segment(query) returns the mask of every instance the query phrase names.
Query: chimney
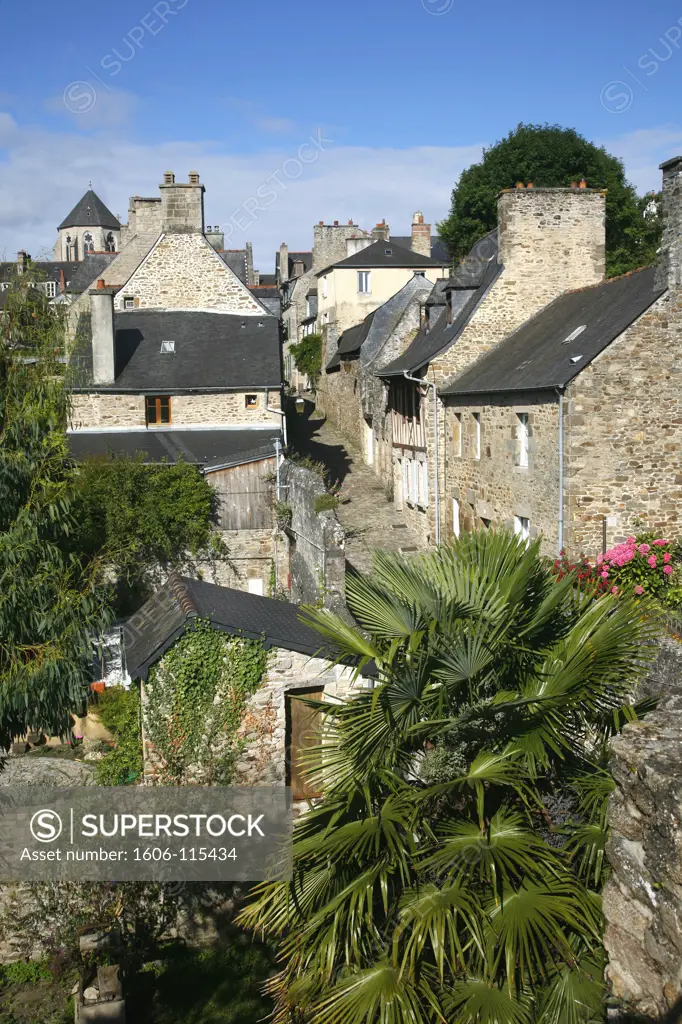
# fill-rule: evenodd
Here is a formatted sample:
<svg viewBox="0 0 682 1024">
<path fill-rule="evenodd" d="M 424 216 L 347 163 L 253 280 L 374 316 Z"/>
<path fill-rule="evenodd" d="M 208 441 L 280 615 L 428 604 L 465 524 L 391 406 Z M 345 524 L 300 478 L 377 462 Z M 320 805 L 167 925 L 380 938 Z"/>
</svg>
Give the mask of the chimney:
<svg viewBox="0 0 682 1024">
<path fill-rule="evenodd" d="M 374 241 L 382 240 L 386 241 L 390 241 L 390 231 L 389 227 L 386 223 L 385 219 L 381 219 L 383 220 L 372 229 L 371 236 Z"/>
<path fill-rule="evenodd" d="M 424 224 L 424 216 L 420 211 L 416 211 L 413 217 L 411 232 L 411 247 L 413 251 L 430 258 L 431 254 L 431 224 Z"/>
<path fill-rule="evenodd" d="M 17 254 L 17 273 L 20 275 L 27 271 L 31 261 L 31 256 L 21 249 Z"/>
<path fill-rule="evenodd" d="M 509 279 L 516 283 L 520 300 L 526 291 L 548 301 L 565 291 L 597 284 L 605 279 L 605 196 L 602 190 L 534 187 L 506 189 L 500 195 L 498 201 L 498 262 L 504 266 Z"/>
<path fill-rule="evenodd" d="M 663 231 L 661 249 L 656 272 L 656 287 L 661 288 L 679 288 L 682 284 L 682 156 L 678 156 L 663 163 L 660 167 L 663 175 L 662 194 L 662 211 Z"/>
<path fill-rule="evenodd" d="M 189 174 L 189 183 L 176 183 L 174 173 L 169 171 L 164 174 L 164 182 L 159 186 L 161 193 L 161 229 L 163 233 L 180 234 L 204 233 L 204 186 L 200 184 L 199 175 L 194 171 Z"/>
<path fill-rule="evenodd" d="M 286 243 L 282 243 L 280 247 L 279 268 L 279 283 L 282 284 L 288 281 L 289 277 L 289 258 L 288 247 Z"/>
<path fill-rule="evenodd" d="M 247 286 L 253 286 L 257 284 L 256 273 L 254 270 L 253 251 L 253 247 L 251 242 L 245 242 L 246 262 L 246 273 L 247 281 L 246 279 Z"/>
<path fill-rule="evenodd" d="M 59 272 L 59 293 L 64 294 L 66 290 L 66 284 L 64 270 L 62 266 Z"/>
<path fill-rule="evenodd" d="M 224 250 L 224 232 L 220 231 L 219 225 L 207 227 L 205 236 L 210 245 L 216 250 Z"/>
<path fill-rule="evenodd" d="M 305 274 L 305 268 L 304 261 L 300 260 L 295 260 L 293 268 L 293 278 L 299 278 Z"/>
<path fill-rule="evenodd" d="M 91 315 L 93 378 L 93 384 L 109 384 L 115 381 L 115 355 L 114 310 L 113 301 L 118 288 L 106 287 L 104 279 L 99 278 L 95 288 L 89 290 Z"/>
</svg>

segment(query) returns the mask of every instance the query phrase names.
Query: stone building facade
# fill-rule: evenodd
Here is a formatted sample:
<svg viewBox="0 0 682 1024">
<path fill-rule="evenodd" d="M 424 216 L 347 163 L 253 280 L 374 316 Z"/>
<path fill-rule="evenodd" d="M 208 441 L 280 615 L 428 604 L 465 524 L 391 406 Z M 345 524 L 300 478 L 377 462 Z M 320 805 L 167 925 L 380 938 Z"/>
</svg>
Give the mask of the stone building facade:
<svg viewBox="0 0 682 1024">
<path fill-rule="evenodd" d="M 281 417 L 271 409 L 280 409 L 281 393 L 279 389 L 241 391 L 209 392 L 202 394 L 174 394 L 170 396 L 173 427 L 217 426 L 242 426 L 247 429 L 257 424 L 281 425 Z M 111 394 L 100 392 L 74 393 L 71 397 L 71 430 L 128 428 L 145 429 L 147 425 L 145 399 L 145 394 Z"/>
</svg>

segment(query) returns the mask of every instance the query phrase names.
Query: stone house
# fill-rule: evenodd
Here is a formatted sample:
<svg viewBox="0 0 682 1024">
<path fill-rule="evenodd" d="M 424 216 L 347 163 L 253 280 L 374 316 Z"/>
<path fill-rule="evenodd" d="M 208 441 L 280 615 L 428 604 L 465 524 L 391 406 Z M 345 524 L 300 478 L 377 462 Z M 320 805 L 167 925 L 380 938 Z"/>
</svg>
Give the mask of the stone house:
<svg viewBox="0 0 682 1024">
<path fill-rule="evenodd" d="M 17 253 L 16 262 L 0 262 L 0 294 L 11 287 L 22 276 L 28 273 L 32 287 L 41 292 L 50 300 L 54 300 L 63 295 L 73 280 L 81 273 L 83 264 L 75 261 L 34 261 L 29 254 L 22 250 Z M 84 287 L 94 279 L 95 274 Z"/>
<path fill-rule="evenodd" d="M 682 518 L 682 398 L 679 385 L 679 355 L 682 326 L 682 157 L 662 164 L 664 233 L 660 265 L 562 295 L 439 391 L 446 406 L 444 421 L 447 439 L 444 494 L 450 530 L 486 524 L 508 524 L 524 535 L 543 534 L 548 554 L 561 549 L 593 556 L 636 531 L 639 521 L 663 533 L 679 534 Z"/>
<path fill-rule="evenodd" d="M 197 619 L 209 620 L 213 628 L 229 635 L 262 640 L 270 657 L 258 691 L 250 698 L 239 734 L 246 741 L 237 764 L 233 785 L 290 785 L 294 801 L 319 796 L 305 777 L 301 763 L 302 752 L 321 743 L 321 718 L 295 697 L 332 701 L 371 684 L 376 668 L 367 666 L 355 683 L 353 667 L 335 664 L 334 653 L 326 649 L 322 635 L 300 620 L 300 609 L 295 605 L 175 575 L 124 625 L 125 664 L 131 679 L 140 681 L 143 705 L 150 667 L 157 665 L 163 672 L 164 656 Z M 154 755 L 145 736 L 145 773 L 150 782 L 154 776 Z"/>
</svg>

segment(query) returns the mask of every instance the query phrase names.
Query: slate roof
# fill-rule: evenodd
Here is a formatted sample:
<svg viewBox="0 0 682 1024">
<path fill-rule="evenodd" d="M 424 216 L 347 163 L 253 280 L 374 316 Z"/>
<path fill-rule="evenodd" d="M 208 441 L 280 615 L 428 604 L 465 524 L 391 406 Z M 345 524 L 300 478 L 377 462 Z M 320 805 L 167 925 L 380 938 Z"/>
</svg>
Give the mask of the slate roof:
<svg viewBox="0 0 682 1024">
<path fill-rule="evenodd" d="M 332 265 L 335 269 L 360 268 L 381 268 L 385 267 L 420 268 L 442 265 L 439 261 L 415 252 L 410 248 L 399 245 L 392 241 L 378 240 L 360 251 Z M 318 276 L 332 268 L 328 267 L 324 270 L 319 271 Z"/>
<path fill-rule="evenodd" d="M 322 636 L 315 630 L 301 621 L 299 607 L 293 604 L 189 578 L 173 573 L 165 584 L 125 625 L 123 631 L 127 669 L 133 679 L 146 679 L 149 669 L 198 618 L 210 620 L 214 628 L 230 634 L 253 639 L 263 639 L 266 649 L 276 647 L 310 656 L 317 655 L 333 657 Z"/>
<path fill-rule="evenodd" d="M 218 254 L 223 261 L 236 275 L 246 285 L 247 277 L 247 273 L 246 250 L 217 250 Z"/>
<path fill-rule="evenodd" d="M 58 230 L 71 227 L 83 227 L 96 226 L 113 229 L 120 230 L 121 226 L 118 218 L 114 216 L 92 189 L 89 189 L 59 226 Z"/>
<path fill-rule="evenodd" d="M 68 282 L 66 289 L 67 293 L 80 294 L 92 285 L 94 281 L 105 274 L 106 270 L 116 258 L 117 254 L 111 253 L 98 253 L 96 254 L 88 254 L 77 266 L 78 268 Z"/>
<path fill-rule="evenodd" d="M 259 274 L 259 284 L 266 287 L 273 286 L 277 286 L 277 279 L 275 274 Z"/>
<path fill-rule="evenodd" d="M 28 273 L 35 272 L 37 284 L 41 281 L 53 281 L 59 285 L 60 279 L 60 270 L 64 271 L 65 282 L 68 284 L 81 267 L 81 263 L 77 261 L 31 261 L 28 266 Z M 9 282 L 18 278 L 16 262 L 2 262 L 0 266 L 0 282 Z"/>
<path fill-rule="evenodd" d="M 156 465 L 164 463 L 173 464 L 183 461 L 203 468 L 205 473 L 274 456 L 274 440 L 282 436 L 279 428 L 267 427 L 263 429 L 200 429 L 188 430 L 169 428 L 111 431 L 76 431 L 68 433 L 67 438 L 71 456 L 79 462 L 89 458 L 103 458 L 111 456 L 134 457 L 141 455 L 145 464 Z"/>
<path fill-rule="evenodd" d="M 440 263 L 445 264 L 451 264 L 452 258 L 449 254 L 444 242 L 439 236 L 431 235 L 431 257 Z M 412 238 L 410 234 L 409 236 L 392 236 L 390 240 L 395 243 L 409 249 L 412 244 Z"/>
<path fill-rule="evenodd" d="M 290 280 L 293 272 L 294 263 L 300 261 L 304 262 L 305 271 L 310 270 L 312 266 L 313 256 L 312 252 L 289 252 L 288 265 L 288 273 Z M 275 265 L 276 271 L 279 271 L 280 261 L 280 253 L 278 249 L 275 254 Z"/>
<path fill-rule="evenodd" d="M 262 317 L 192 311 L 164 311 L 132 310 L 115 314 L 115 383 L 95 386 L 97 391 L 106 390 L 155 393 L 172 393 L 185 390 L 223 390 L 281 386 L 282 378 L 278 319 L 264 311 Z M 78 355 L 82 361 L 74 384 L 77 390 L 91 390 L 91 343 L 84 337 L 80 342 Z M 175 341 L 175 352 L 161 352 L 161 341 Z"/>
<path fill-rule="evenodd" d="M 596 286 L 566 293 L 547 306 L 468 370 L 439 390 L 442 395 L 455 395 L 488 392 L 503 392 L 564 387 L 602 351 L 639 317 L 666 289 L 656 290 L 654 284 L 655 268 L 647 268 Z"/>
<path fill-rule="evenodd" d="M 326 369 L 329 372 L 340 367 L 341 356 L 349 356 L 358 353 L 369 332 L 375 317 L 376 311 L 372 311 L 363 321 L 363 322 L 344 331 L 339 340 L 338 348 L 327 365 Z"/>
<path fill-rule="evenodd" d="M 442 310 L 435 319 L 431 318 L 429 329 L 422 328 L 405 352 L 400 356 L 376 372 L 379 377 L 402 376 L 404 372 L 413 373 L 425 365 L 439 353 L 448 348 L 455 342 L 466 326 L 473 313 L 503 269 L 494 259 L 493 260 L 485 264 L 485 270 L 479 287 L 452 292 L 452 306 L 453 322 L 447 325 L 446 307 L 436 307 Z"/>
</svg>

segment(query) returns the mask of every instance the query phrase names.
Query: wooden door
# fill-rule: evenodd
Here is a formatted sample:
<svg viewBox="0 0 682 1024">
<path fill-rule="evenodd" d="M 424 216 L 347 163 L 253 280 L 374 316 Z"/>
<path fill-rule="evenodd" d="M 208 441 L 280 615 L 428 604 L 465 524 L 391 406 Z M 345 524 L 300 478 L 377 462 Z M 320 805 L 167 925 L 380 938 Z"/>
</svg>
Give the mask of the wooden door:
<svg viewBox="0 0 682 1024">
<path fill-rule="evenodd" d="M 320 761 L 319 754 L 311 756 L 310 750 L 320 745 L 322 737 L 322 716 L 319 711 L 311 708 L 297 698 L 302 697 L 322 701 L 324 694 L 323 688 L 318 687 L 290 691 L 287 695 L 287 765 L 288 783 L 292 788 L 294 800 L 308 799 L 322 795 L 318 781 L 311 785 L 307 775 Z"/>
</svg>

